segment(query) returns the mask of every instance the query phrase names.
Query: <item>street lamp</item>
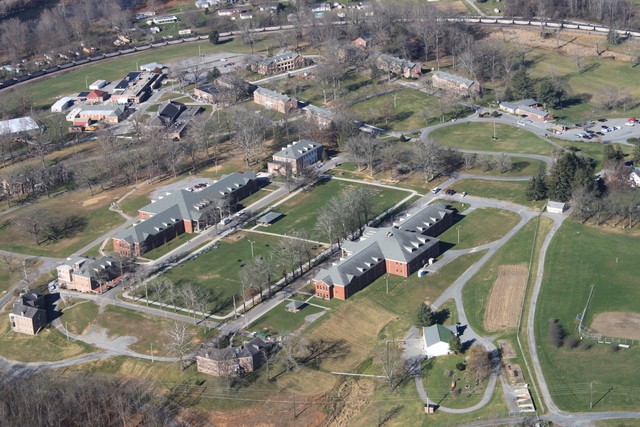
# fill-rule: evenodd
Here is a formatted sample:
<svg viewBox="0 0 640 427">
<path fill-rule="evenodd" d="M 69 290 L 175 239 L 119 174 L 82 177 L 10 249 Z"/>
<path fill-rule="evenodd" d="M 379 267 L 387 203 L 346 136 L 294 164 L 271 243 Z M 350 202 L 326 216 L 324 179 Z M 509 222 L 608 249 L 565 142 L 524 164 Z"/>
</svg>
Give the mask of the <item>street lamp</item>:
<svg viewBox="0 0 640 427">
<path fill-rule="evenodd" d="M 254 257 L 254 252 L 253 245 L 255 242 L 251 240 L 248 239 L 249 242 L 251 247 L 251 256 L 253 260 Z"/>
<path fill-rule="evenodd" d="M 456 227 L 457 231 L 457 242 L 459 245 L 460 241 L 460 226 L 458 226 Z"/>
</svg>

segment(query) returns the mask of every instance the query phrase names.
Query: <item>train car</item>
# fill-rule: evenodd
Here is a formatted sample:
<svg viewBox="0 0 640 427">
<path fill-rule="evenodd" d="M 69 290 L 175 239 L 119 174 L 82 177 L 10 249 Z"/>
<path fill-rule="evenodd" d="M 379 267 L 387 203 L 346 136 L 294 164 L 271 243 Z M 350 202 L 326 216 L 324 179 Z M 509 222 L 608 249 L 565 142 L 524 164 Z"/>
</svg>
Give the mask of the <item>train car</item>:
<svg viewBox="0 0 640 427">
<path fill-rule="evenodd" d="M 59 70 L 59 66 L 56 65 L 56 66 L 49 67 L 44 70 L 47 73 L 51 73 Z"/>
<path fill-rule="evenodd" d="M 630 31 L 629 30 L 628 35 L 632 37 L 636 37 L 640 38 L 640 32 Z"/>
<path fill-rule="evenodd" d="M 607 33 L 611 30 L 607 27 L 595 26 L 594 29 L 597 32 Z"/>
<path fill-rule="evenodd" d="M 74 65 L 81 65 L 91 62 L 87 59 L 80 59 L 82 60 L 72 61 Z"/>
<path fill-rule="evenodd" d="M 481 18 L 480 21 L 480 23 L 487 24 L 495 24 L 497 23 L 497 19 L 493 18 Z"/>
<path fill-rule="evenodd" d="M 172 40 L 167 42 L 167 44 L 172 45 L 179 44 L 183 42 L 182 38 L 177 40 Z"/>
<path fill-rule="evenodd" d="M 496 20 L 498 24 L 505 24 L 509 25 L 513 24 L 513 19 L 498 19 Z"/>
<path fill-rule="evenodd" d="M 105 53 L 105 57 L 108 58 L 110 58 L 120 55 L 120 52 L 118 51 L 116 52 Z"/>
<path fill-rule="evenodd" d="M 554 28 L 560 28 L 562 27 L 562 23 L 552 22 L 546 22 L 545 26 L 547 27 Z"/>
<path fill-rule="evenodd" d="M 513 24 L 518 25 L 527 25 L 527 27 L 530 23 L 530 21 L 528 20 L 522 20 L 514 19 L 513 22 Z"/>
<path fill-rule="evenodd" d="M 563 23 L 563 28 L 570 29 L 578 29 L 579 26 L 577 24 L 571 23 Z"/>
<path fill-rule="evenodd" d="M 34 78 L 39 77 L 47 73 L 43 72 L 45 71 L 40 70 L 32 73 L 30 73 L 27 75 L 31 78 Z"/>
<path fill-rule="evenodd" d="M 22 75 L 20 76 L 14 78 L 14 79 L 16 82 L 17 83 L 23 82 L 29 80 L 31 77 L 28 75 Z"/>
<path fill-rule="evenodd" d="M 106 57 L 105 56 L 104 54 L 100 55 L 99 55 L 87 58 L 90 60 L 88 61 L 97 61 L 102 59 Z"/>
<path fill-rule="evenodd" d="M 191 42 L 198 41 L 199 39 L 199 37 L 191 37 L 183 39 L 185 42 Z"/>
<path fill-rule="evenodd" d="M 279 27 L 275 26 L 271 26 L 273 27 L 265 27 L 265 31 L 275 31 L 279 29 Z"/>
<path fill-rule="evenodd" d="M 579 26 L 578 24 L 578 29 L 588 31 L 594 31 L 595 27 L 592 25 L 580 24 Z"/>
<path fill-rule="evenodd" d="M 73 67 L 74 64 L 72 63 L 64 63 L 59 65 L 59 69 L 65 69 Z"/>
<path fill-rule="evenodd" d="M 137 51 L 142 51 L 147 50 L 151 48 L 151 45 L 142 45 L 144 46 L 140 46 L 136 47 Z"/>
</svg>

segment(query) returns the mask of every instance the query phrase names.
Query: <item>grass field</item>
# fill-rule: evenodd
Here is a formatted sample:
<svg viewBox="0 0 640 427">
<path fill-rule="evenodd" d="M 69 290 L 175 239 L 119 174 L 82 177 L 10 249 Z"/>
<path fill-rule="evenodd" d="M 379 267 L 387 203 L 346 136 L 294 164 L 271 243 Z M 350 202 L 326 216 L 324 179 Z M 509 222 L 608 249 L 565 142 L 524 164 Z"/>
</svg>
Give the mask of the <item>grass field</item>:
<svg viewBox="0 0 640 427">
<path fill-rule="evenodd" d="M 65 217 L 76 215 L 84 219 L 85 223 L 69 237 L 61 239 L 55 242 L 46 242 L 36 245 L 33 236 L 22 231 L 16 219 L 30 211 L 35 206 L 26 206 L 3 217 L 0 221 L 0 248 L 9 251 L 34 255 L 61 257 L 67 256 L 119 225 L 124 221 L 120 215 L 107 209 L 111 202 L 118 194 L 122 194 L 127 189 L 119 189 L 99 194 L 93 197 L 85 190 L 65 193 L 59 196 L 39 202 L 37 207 L 44 209 L 58 217 Z"/>
<path fill-rule="evenodd" d="M 560 139 L 556 139 L 557 142 L 564 147 L 570 149 L 577 149 L 577 153 L 594 159 L 596 163 L 595 170 L 598 171 L 603 167 L 604 155 L 604 146 L 600 144 L 588 143 L 582 143 L 568 142 Z M 630 145 L 616 144 L 612 144 L 620 149 L 628 158 L 632 153 L 633 149 Z"/>
<path fill-rule="evenodd" d="M 93 351 L 94 349 L 89 345 L 71 340 L 67 341 L 66 337 L 56 329 L 52 327 L 43 330 L 35 336 L 31 336 L 13 332 L 10 327 L 7 317 L 7 310 L 1 313 L 4 320 L 0 326 L 0 355 L 9 359 L 24 362 L 54 361 L 69 358 Z"/>
<path fill-rule="evenodd" d="M 484 335 L 489 335 L 484 328 L 484 317 L 489 293 L 498 273 L 498 266 L 508 264 L 514 264 L 529 263 L 537 221 L 531 220 L 520 230 L 503 246 L 497 252 L 463 288 L 463 301 L 468 320 L 473 329 Z M 551 225 L 551 220 L 542 217 L 538 238 L 538 242 L 542 242 Z"/>
<path fill-rule="evenodd" d="M 465 355 L 449 355 L 431 359 L 423 369 L 423 380 L 430 397 L 435 402 L 443 406 L 453 408 L 463 408 L 472 406 L 480 401 L 486 388 L 487 380 L 481 382 L 476 387 L 476 378 L 472 376 L 466 371 L 459 372 L 456 368 L 456 364 L 464 361 Z M 454 381 L 456 385 L 456 389 L 460 389 L 461 392 L 457 397 L 451 389 L 451 385 Z"/>
<path fill-rule="evenodd" d="M 119 206 L 123 211 L 127 215 L 135 217 L 138 215 L 138 210 L 143 207 L 152 202 L 146 195 L 139 195 L 133 194 L 128 196 L 125 200 L 120 203 Z"/>
<path fill-rule="evenodd" d="M 492 140 L 494 129 L 493 123 L 480 123 L 468 122 L 455 124 L 434 130 L 430 135 L 434 142 L 446 146 L 462 149 L 500 152 L 530 154 L 551 155 L 552 149 L 551 145 L 532 133 L 514 126 L 500 124 L 496 125 L 496 133 L 498 140 Z"/>
<path fill-rule="evenodd" d="M 598 105 L 598 94 L 607 88 L 614 87 L 623 93 L 635 98 L 640 97 L 640 89 L 637 85 L 632 83 L 636 72 L 635 68 L 631 68 L 628 62 L 592 57 L 583 60 L 583 68 L 589 69 L 579 74 L 575 58 L 568 55 L 562 55 L 555 51 L 536 49 L 529 54 L 536 58 L 530 72 L 532 77 L 539 77 L 551 75 L 565 78 L 570 88 L 570 97 L 583 100 L 582 102 L 572 103 L 568 106 L 559 110 L 554 110 L 553 114 L 561 123 L 572 124 L 585 119 L 595 119 L 599 117 L 633 117 L 640 114 L 640 108 L 635 108 L 627 111 L 617 110 L 605 110 Z"/>
<path fill-rule="evenodd" d="M 286 215 L 265 230 L 272 233 L 283 234 L 301 230 L 307 231 L 315 240 L 320 238 L 314 228 L 318 216 L 322 208 L 330 199 L 346 189 L 364 185 L 350 182 L 334 180 L 324 181 L 314 186 L 310 191 L 301 193 L 281 205 L 277 206 L 274 210 Z M 377 194 L 373 204 L 373 215 L 380 214 L 409 195 L 409 192 L 372 186 L 370 188 Z"/>
<path fill-rule="evenodd" d="M 195 236 L 190 233 L 184 233 L 173 239 L 158 247 L 157 247 L 150 251 L 143 254 L 141 258 L 145 258 L 155 260 L 165 255 L 171 251 L 177 248 Z"/>
<path fill-rule="evenodd" d="M 519 222 L 519 216 L 514 212 L 499 209 L 486 208 L 475 210 L 465 216 L 453 226 L 437 237 L 442 241 L 454 245 L 454 249 L 463 249 L 477 246 L 497 240 L 509 231 L 514 226 Z M 460 242 L 457 244 L 458 232 L 460 237 Z"/>
<path fill-rule="evenodd" d="M 466 179 L 456 182 L 455 187 L 458 192 L 466 192 L 470 195 L 480 197 L 497 199 L 522 205 L 531 207 L 537 209 L 542 209 L 545 203 L 544 201 L 530 201 L 526 199 L 525 192 L 528 185 L 528 181 L 493 181 Z"/>
<path fill-rule="evenodd" d="M 223 240 L 217 248 L 213 248 L 208 252 L 200 255 L 197 259 L 185 262 L 167 272 L 165 276 L 176 284 L 191 283 L 203 286 L 214 293 L 220 305 L 219 311 L 227 312 L 231 307 L 233 294 L 236 298 L 239 305 L 241 301 L 240 295 L 242 287 L 239 277 L 239 272 L 242 266 L 251 259 L 251 245 L 250 240 L 254 242 L 253 247 L 255 257 L 266 256 L 277 246 L 280 239 L 276 237 L 254 234 L 237 233 L 232 238 Z"/>
<path fill-rule="evenodd" d="M 180 44 L 146 51 L 110 60 L 104 60 L 63 73 L 56 74 L 50 78 L 43 79 L 26 85 L 27 89 L 31 92 L 33 101 L 36 107 L 45 107 L 51 105 L 59 97 L 85 90 L 86 81 L 92 82 L 99 79 L 111 81 L 124 77 L 128 72 L 136 69 L 136 64 L 142 64 L 154 61 L 164 63 L 198 57 L 199 51 L 203 54 L 207 54 L 215 52 L 249 53 L 251 49 L 238 38 L 217 45 L 213 45 L 207 41 Z M 267 44 L 266 37 L 259 37 L 253 48 L 258 53 L 266 49 Z"/>
<path fill-rule="evenodd" d="M 97 319 L 99 308 L 94 302 L 87 300 L 75 300 L 73 301 L 69 301 L 64 305 L 69 308 L 64 308 L 61 320 L 64 326 L 73 334 L 81 334 Z"/>
<path fill-rule="evenodd" d="M 258 319 L 258 320 L 250 324 L 248 330 L 258 332 L 267 332 L 271 334 L 285 334 L 296 330 L 305 324 L 305 317 L 314 314 L 318 313 L 325 310 L 320 308 L 308 305 L 297 313 L 292 313 L 285 310 L 286 305 L 290 301 L 283 301 L 283 302 Z"/>
<path fill-rule="evenodd" d="M 583 312 L 592 284 L 595 289 L 584 323 L 589 325 L 595 314 L 609 311 L 639 312 L 637 302 L 640 291 L 636 279 L 640 271 L 635 255 L 640 249 L 640 241 L 635 237 L 605 231 L 566 220 L 549 247 L 546 259 L 544 280 L 537 306 L 535 330 L 541 365 L 555 402 L 563 409 L 573 411 L 589 411 L 589 383 L 594 383 L 594 400 L 602 398 L 593 409 L 597 411 L 631 409 L 640 407 L 640 347 L 634 346 L 629 349 L 612 352 L 608 345 L 596 344 L 590 350 L 561 348 L 557 349 L 550 345 L 548 338 L 549 319 L 557 318 L 566 331 L 575 337 L 577 324 L 576 315 Z M 612 391 L 605 395 L 611 386 Z"/>
<path fill-rule="evenodd" d="M 539 171 L 540 165 L 545 163 L 539 160 L 515 156 L 511 156 L 512 164 L 512 169 L 507 172 L 501 173 L 496 169 L 491 169 L 485 172 L 479 167 L 467 170 L 462 170 L 462 172 L 470 174 L 496 176 L 511 177 L 521 177 L 534 175 Z"/>
<path fill-rule="evenodd" d="M 440 122 L 440 112 L 438 106 L 438 98 L 420 91 L 412 89 L 404 89 L 396 92 L 375 97 L 352 105 L 351 110 L 362 120 L 369 124 L 386 129 L 401 131 L 419 129 Z M 466 115 L 470 111 L 459 109 L 448 111 L 445 115 L 445 121 Z"/>
</svg>

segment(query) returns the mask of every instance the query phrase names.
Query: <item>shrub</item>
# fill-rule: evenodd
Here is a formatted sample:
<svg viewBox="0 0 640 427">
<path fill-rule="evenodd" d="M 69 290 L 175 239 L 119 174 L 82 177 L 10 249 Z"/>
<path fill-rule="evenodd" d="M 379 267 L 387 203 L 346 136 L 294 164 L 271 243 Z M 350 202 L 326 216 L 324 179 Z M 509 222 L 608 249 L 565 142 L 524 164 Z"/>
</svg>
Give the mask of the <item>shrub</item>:
<svg viewBox="0 0 640 427">
<path fill-rule="evenodd" d="M 456 364 L 456 369 L 460 371 L 464 371 L 466 368 L 466 367 L 465 363 L 461 362 L 460 362 Z"/>
<path fill-rule="evenodd" d="M 583 340 L 582 340 L 579 345 L 582 350 L 587 350 L 591 349 L 592 345 L 589 341 Z"/>
<path fill-rule="evenodd" d="M 564 346 L 569 349 L 573 349 L 577 347 L 579 343 L 575 338 L 571 337 L 568 337 L 564 339 Z"/>
<path fill-rule="evenodd" d="M 561 347 L 563 343 L 565 337 L 565 333 L 563 328 L 559 323 L 558 319 L 550 319 L 549 334 L 549 340 L 552 345 L 557 348 Z"/>
</svg>

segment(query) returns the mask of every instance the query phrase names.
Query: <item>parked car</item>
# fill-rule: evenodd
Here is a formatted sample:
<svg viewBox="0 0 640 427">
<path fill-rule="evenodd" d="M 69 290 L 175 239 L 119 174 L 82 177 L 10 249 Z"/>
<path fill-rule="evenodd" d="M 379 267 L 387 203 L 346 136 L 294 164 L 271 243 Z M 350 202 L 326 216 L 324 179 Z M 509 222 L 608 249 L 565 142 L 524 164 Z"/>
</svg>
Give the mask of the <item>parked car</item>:
<svg viewBox="0 0 640 427">
<path fill-rule="evenodd" d="M 617 124 L 614 128 L 614 130 L 621 130 L 622 128 L 622 126 L 618 125 Z"/>
<path fill-rule="evenodd" d="M 465 197 L 467 194 L 467 192 L 462 192 L 461 195 L 463 197 Z"/>
<path fill-rule="evenodd" d="M 517 124 L 522 126 L 526 126 L 526 122 L 523 120 L 519 120 L 518 119 Z"/>
<path fill-rule="evenodd" d="M 434 194 L 436 194 L 441 191 L 441 188 L 439 187 L 437 187 L 431 190 L 433 191 L 430 191 Z"/>
<path fill-rule="evenodd" d="M 635 126 L 635 122 L 626 122 L 625 125 L 627 126 L 631 126 L 631 127 Z"/>
</svg>

